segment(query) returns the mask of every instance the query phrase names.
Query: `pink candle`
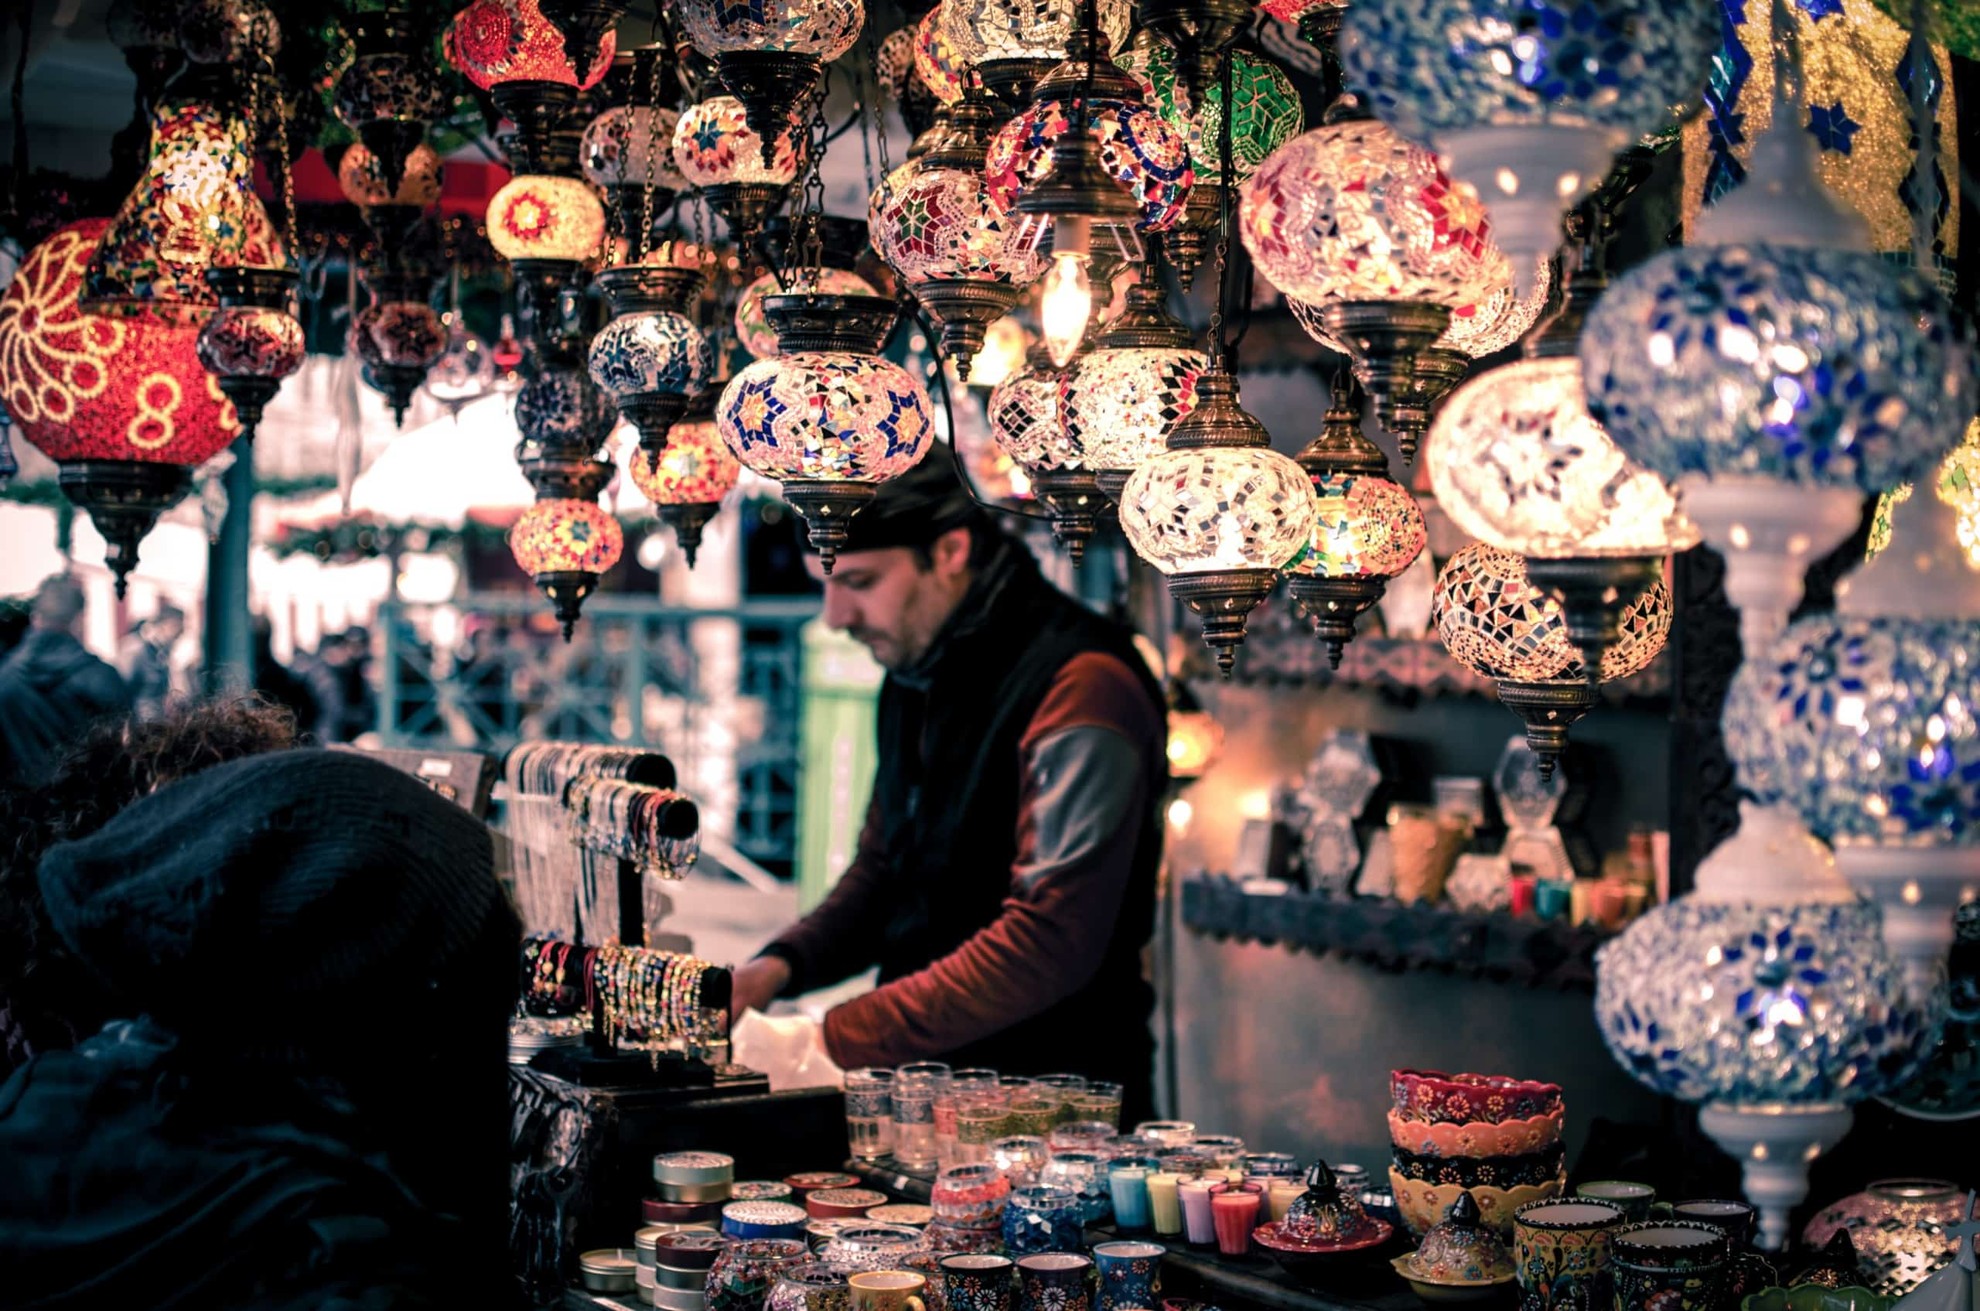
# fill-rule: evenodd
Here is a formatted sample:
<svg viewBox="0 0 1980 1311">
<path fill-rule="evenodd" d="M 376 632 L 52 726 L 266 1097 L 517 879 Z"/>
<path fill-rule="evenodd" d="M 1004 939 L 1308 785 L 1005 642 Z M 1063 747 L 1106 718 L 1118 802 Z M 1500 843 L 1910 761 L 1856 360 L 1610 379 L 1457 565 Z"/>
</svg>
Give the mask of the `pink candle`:
<svg viewBox="0 0 1980 1311">
<path fill-rule="evenodd" d="M 1185 1237 L 1189 1243 L 1204 1246 L 1214 1243 L 1216 1238 L 1212 1208 L 1213 1183 L 1208 1180 L 1183 1180 L 1176 1186 L 1183 1215 Z"/>
<path fill-rule="evenodd" d="M 1252 1231 L 1257 1226 L 1260 1196 L 1257 1192 L 1234 1190 L 1213 1195 L 1211 1202 L 1216 1241 L 1220 1252 L 1229 1256 L 1244 1256 L 1250 1248 Z"/>
</svg>

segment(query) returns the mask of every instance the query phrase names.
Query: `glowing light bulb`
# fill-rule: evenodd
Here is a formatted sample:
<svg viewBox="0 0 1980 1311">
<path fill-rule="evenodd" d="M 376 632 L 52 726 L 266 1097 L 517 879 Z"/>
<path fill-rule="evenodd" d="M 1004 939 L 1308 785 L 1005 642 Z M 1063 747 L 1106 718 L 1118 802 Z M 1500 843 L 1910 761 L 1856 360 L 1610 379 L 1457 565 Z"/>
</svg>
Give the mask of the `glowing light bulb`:
<svg viewBox="0 0 1980 1311">
<path fill-rule="evenodd" d="M 1084 336 L 1092 310 L 1092 286 L 1082 256 L 1055 251 L 1052 266 L 1044 280 L 1041 307 L 1042 330 L 1048 351 L 1055 365 L 1062 367 L 1070 361 Z"/>
</svg>

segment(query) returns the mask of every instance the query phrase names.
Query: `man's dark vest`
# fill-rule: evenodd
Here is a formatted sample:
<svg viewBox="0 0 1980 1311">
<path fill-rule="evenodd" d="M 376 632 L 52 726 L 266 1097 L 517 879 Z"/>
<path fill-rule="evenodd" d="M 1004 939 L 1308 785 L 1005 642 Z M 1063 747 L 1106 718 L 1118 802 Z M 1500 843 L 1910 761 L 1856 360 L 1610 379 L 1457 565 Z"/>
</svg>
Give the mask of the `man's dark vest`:
<svg viewBox="0 0 1980 1311">
<path fill-rule="evenodd" d="M 1010 890 L 1023 769 L 1018 745 L 1057 673 L 1075 655 L 1097 651 L 1115 656 L 1142 679 L 1160 723 L 1163 700 L 1127 632 L 1051 587 L 1024 548 L 1011 545 L 991 561 L 927 661 L 908 678 L 890 676 L 883 685 L 878 710 L 879 759 L 875 785 L 894 914 L 884 927 L 879 960 L 882 984 L 914 972 L 952 951 L 996 919 Z M 1151 1076 L 1153 991 L 1143 979 L 1141 953 L 1152 932 L 1161 840 L 1159 778 L 1155 777 L 1136 830 L 1133 866 L 1118 920 L 1095 978 L 1079 992 L 1037 1015 L 945 1057 L 955 1066 L 987 1066 L 1015 1074 L 1074 1072 L 1126 1084 L 1128 1102 L 1144 1107 Z M 1164 766 L 1160 758 L 1146 763 L 1152 777 Z"/>
</svg>

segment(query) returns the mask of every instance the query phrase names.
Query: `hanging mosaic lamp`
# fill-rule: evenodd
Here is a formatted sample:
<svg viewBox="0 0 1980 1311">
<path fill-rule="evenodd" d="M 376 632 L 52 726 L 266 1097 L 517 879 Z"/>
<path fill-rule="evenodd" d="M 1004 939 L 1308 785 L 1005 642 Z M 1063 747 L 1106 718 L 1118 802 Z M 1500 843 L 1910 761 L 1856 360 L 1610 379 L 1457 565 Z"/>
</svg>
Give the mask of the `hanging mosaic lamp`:
<svg viewBox="0 0 1980 1311">
<path fill-rule="evenodd" d="M 1934 493 L 1955 511 L 1958 542 L 1970 561 L 1980 568 L 1980 416 L 1969 425 L 1961 441 L 1941 464 Z M 1889 545 L 1893 515 L 1898 507 L 1909 500 L 1915 489 L 1911 483 L 1905 483 L 1883 494 L 1874 513 L 1866 549 L 1866 558 L 1873 559 Z"/>
<path fill-rule="evenodd" d="M 349 334 L 349 348 L 362 361 L 365 380 L 386 396 L 397 425 L 401 427 L 414 394 L 426 378 L 428 369 L 440 359 L 447 347 L 447 329 L 426 298 L 430 286 L 424 277 L 405 277 L 373 270 L 366 273 L 366 284 L 374 299 L 353 321 Z"/>
<path fill-rule="evenodd" d="M 270 9 L 258 0 L 184 0 L 175 6 L 178 43 L 186 58 L 197 64 L 248 66 L 271 60 L 281 51 L 281 29 Z"/>
<path fill-rule="evenodd" d="M 507 538 L 515 561 L 552 603 L 566 643 L 570 641 L 584 601 L 598 588 L 604 574 L 618 563 L 623 551 L 623 532 L 618 522 L 592 499 L 556 497 L 537 501 L 518 519 Z"/>
<path fill-rule="evenodd" d="M 1593 707 L 1598 696 L 1570 639 L 1559 604 L 1528 578 L 1524 560 L 1515 553 L 1478 542 L 1453 554 L 1438 575 L 1431 614 L 1439 637 L 1455 661 L 1496 682 L 1501 702 L 1521 718 L 1543 774 L 1549 778 L 1567 742 L 1568 729 Z M 1671 596 L 1661 580 L 1656 580 L 1623 612 L 1620 638 L 1604 652 L 1599 681 L 1623 679 L 1647 667 L 1664 648 L 1672 618 Z"/>
<path fill-rule="evenodd" d="M 430 123 L 444 114 L 447 108 L 438 69 L 430 57 L 431 35 L 409 11 L 396 8 L 358 12 L 352 37 L 357 54 L 338 80 L 334 94 L 336 112 L 344 124 L 357 134 L 387 191 L 397 191 L 403 182 L 410 157 L 423 142 Z"/>
<path fill-rule="evenodd" d="M 606 46 L 607 37 L 613 37 L 629 6 L 612 0 L 540 0 L 539 8 L 543 18 L 557 28 L 562 38 L 564 55 L 582 85 L 592 85 L 613 62 L 616 52 Z"/>
<path fill-rule="evenodd" d="M 778 136 L 794 108 L 808 104 L 817 91 L 823 67 L 846 53 L 858 39 L 866 15 L 861 0 L 758 0 L 743 6 L 721 0 L 683 0 L 679 14 L 688 35 L 699 52 L 714 58 L 724 88 L 740 103 L 748 127 L 757 139 L 760 165 L 772 168 Z"/>
<path fill-rule="evenodd" d="M 1072 40 L 1081 27 L 1088 0 L 944 0 L 941 7 L 943 31 L 957 61 L 978 71 L 988 92 L 1013 116 L 1029 108 L 1038 81 L 1068 58 Z M 1092 0 L 1095 18 L 1110 50 L 1124 49 L 1133 16 L 1130 0 Z"/>
<path fill-rule="evenodd" d="M 1199 404 L 1171 431 L 1166 449 L 1135 468 L 1119 494 L 1120 523 L 1134 551 L 1168 577 L 1171 594 L 1203 619 L 1203 635 L 1226 679 L 1231 675 L 1250 612 L 1270 593 L 1282 569 L 1308 544 L 1313 530 L 1314 500 L 1308 476 L 1291 459 L 1272 450 L 1266 429 L 1238 403 L 1236 378 L 1220 369 L 1204 372 L 1196 382 Z"/>
<path fill-rule="evenodd" d="M 1171 64 L 1183 93 L 1194 100 L 1219 80 L 1223 58 L 1250 22 L 1255 7 L 1251 0 L 1139 0 L 1136 11 L 1140 27 L 1171 51 Z"/>
<path fill-rule="evenodd" d="M 447 344 L 441 355 L 430 368 L 422 385 L 427 394 L 447 408 L 456 418 L 464 407 L 494 390 L 496 385 L 496 364 L 492 346 L 467 327 L 464 315 L 457 304 L 441 317 L 447 331 Z"/>
<path fill-rule="evenodd" d="M 92 217 L 62 226 L 30 251 L 0 299 L 0 398 L 22 438 L 58 464 L 60 485 L 71 501 L 87 512 L 105 542 L 105 558 L 121 597 L 142 540 L 163 512 L 179 502 L 191 487 L 191 470 L 228 447 L 241 430 L 231 403 L 197 357 L 198 330 L 142 313 L 109 317 L 86 314 L 78 304 L 88 265 L 111 221 Z"/>
<path fill-rule="evenodd" d="M 663 451 L 634 450 L 629 459 L 633 483 L 653 505 L 658 519 L 672 527 L 690 570 L 694 567 L 705 527 L 720 510 L 722 502 L 739 480 L 742 466 L 722 440 L 714 416 L 717 393 L 711 390 L 702 392 L 689 402 L 688 412 L 668 430 Z"/>
<path fill-rule="evenodd" d="M 1234 114 L 1232 128 L 1232 178 L 1223 178 L 1218 142 L 1224 111 L 1224 92 L 1220 78 L 1192 91 L 1179 69 L 1176 46 L 1144 34 L 1116 61 L 1137 80 L 1155 111 L 1186 139 L 1195 180 L 1183 215 L 1163 238 L 1163 251 L 1187 292 L 1193 284 L 1194 273 L 1206 257 L 1218 222 L 1221 189 L 1242 183 L 1274 151 L 1298 135 L 1305 125 L 1299 94 L 1284 71 L 1261 55 L 1242 48 L 1231 50 Z"/>
<path fill-rule="evenodd" d="M 1165 296 L 1150 265 L 1145 265 L 1143 277 L 1129 289 L 1127 305 L 1095 338 L 1093 350 L 1068 367 L 1061 377 L 1061 414 L 1070 439 L 1078 444 L 1105 495 L 1117 499 L 1132 472 L 1165 449 L 1174 427 L 1200 405 L 1199 381 L 1209 367 L 1209 357 L 1196 346 L 1196 334 L 1167 312 Z"/>
<path fill-rule="evenodd" d="M 983 177 L 984 156 L 995 114 L 979 86 L 972 86 L 952 108 L 949 131 L 926 153 L 895 171 L 875 191 L 869 205 L 869 224 L 876 250 L 900 277 L 939 329 L 943 351 L 965 378 L 989 328 L 1017 305 L 1026 287 L 1044 273 L 1044 260 L 1020 243 L 1018 222 L 994 202 Z"/>
<path fill-rule="evenodd" d="M 1877 909 L 1857 898 L 1829 853 L 1787 808 L 1742 802 L 1740 829 L 1699 864 L 1693 891 L 1643 916 L 1597 953 L 1596 1018 L 1613 1057 L 1632 1077 L 1662 1095 L 1701 1106 L 1700 1127 L 1742 1165 L 1745 1193 L 1760 1212 L 1758 1245 L 1771 1251 L 1786 1247 L 1789 1212 L 1807 1197 L 1809 1163 L 1848 1133 L 1855 1103 L 1901 1085 L 1937 1026 L 1938 1000 L 1922 1003 L 1907 994 L 1902 972 L 1881 942 Z"/>
<path fill-rule="evenodd" d="M 1958 513 L 1940 496 L 1916 496 L 1896 510 L 1890 546 L 1839 585 L 1836 612 L 1801 619 L 1743 665 L 1727 698 L 1722 724 L 1742 787 L 1765 802 L 1787 805 L 1833 848 L 1844 877 L 1882 910 L 1884 939 L 1903 967 L 1913 996 L 1925 998 L 1942 985 L 1958 906 L 1980 896 L 1980 725 L 1974 718 L 1980 683 L 1972 655 L 1980 649 L 1980 572 L 1961 546 Z"/>
<path fill-rule="evenodd" d="M 363 209 L 396 206 L 422 212 L 439 200 L 444 179 L 444 164 L 438 152 L 424 142 L 414 147 L 405 160 L 397 186 L 388 186 L 381 167 L 371 151 L 360 142 L 347 145 L 338 164 L 339 187 L 347 200 Z"/>
<path fill-rule="evenodd" d="M 1527 348 L 1525 360 L 1486 373 L 1459 388 L 1432 425 L 1425 461 L 1440 505 L 1469 535 L 1526 557 L 1528 577 L 1560 601 L 1568 633 L 1586 670 L 1600 669 L 1604 650 L 1617 639 L 1622 612 L 1663 572 L 1665 556 L 1698 544 L 1699 532 L 1682 514 L 1669 484 L 1626 456 L 1587 412 L 1577 349 L 1584 317 L 1607 285 L 1602 268 L 1605 223 L 1590 201 L 1576 211 L 1568 230 L 1579 235 L 1561 257 L 1568 273 L 1562 307 Z"/>
<path fill-rule="evenodd" d="M 120 208 L 88 266 L 83 285 L 82 308 L 96 314 L 146 314 L 180 324 L 198 324 L 219 302 L 205 275 L 208 269 L 233 266 L 280 267 L 288 262 L 281 241 L 253 187 L 254 166 L 248 121 L 235 110 L 234 73 L 220 65 L 193 65 L 172 83 L 154 115 L 150 154 L 142 177 Z"/>
<path fill-rule="evenodd" d="M 516 125 L 521 160 L 511 157 L 520 171 L 530 171 L 552 144 L 576 106 L 579 91 L 591 89 L 608 74 L 616 48 L 616 34 L 608 30 L 601 35 L 589 67 L 581 78 L 567 52 L 565 32 L 545 17 L 537 0 L 474 0 L 456 14 L 446 34 L 442 50 L 448 62 L 476 86 L 489 92 L 503 113 Z"/>
<path fill-rule="evenodd" d="M 592 341 L 587 362 L 592 380 L 615 401 L 619 414 L 638 429 L 641 450 L 654 454 L 665 446 L 668 432 L 684 414 L 689 397 L 703 390 L 715 375 L 714 353 L 702 331 L 683 313 L 700 291 L 702 279 L 698 269 L 675 264 L 646 264 L 613 267 L 600 272 L 595 278 L 615 316 Z"/>
<path fill-rule="evenodd" d="M 629 103 L 607 109 L 586 126 L 580 142 L 580 160 L 584 178 L 607 193 L 617 235 L 633 247 L 642 244 L 634 238 L 643 229 L 648 244 L 662 213 L 688 184 L 673 162 L 672 144 L 680 113 L 660 101 L 675 83 L 671 68 L 672 49 L 658 45 L 644 47 L 618 57 L 630 63 L 631 97 Z"/>
<path fill-rule="evenodd" d="M 944 19 L 945 3 L 938 3 L 914 25 L 913 69 L 922 84 L 944 105 L 952 105 L 962 97 L 969 63 L 959 55 L 947 37 Z"/>
<path fill-rule="evenodd" d="M 1381 599 L 1388 582 L 1416 561 L 1427 541 L 1427 528 L 1414 496 L 1388 476 L 1387 457 L 1361 432 L 1361 395 L 1345 373 L 1335 379 L 1331 405 L 1319 434 L 1294 459 L 1310 478 L 1314 500 L 1314 524 L 1307 546 L 1286 566 L 1287 588 L 1296 610 L 1313 624 L 1317 638 L 1327 646 L 1330 667 L 1338 669 L 1345 645 L 1353 639 L 1359 617 Z"/>
<path fill-rule="evenodd" d="M 1083 449 L 1068 433 L 1062 415 L 1062 369 L 1054 363 L 1049 349 L 1042 340 L 1029 350 L 1025 368 L 994 388 L 986 405 L 992 440 L 1026 471 L 1033 495 L 1046 507 L 1057 543 L 1077 566 L 1109 501 L 1085 462 Z"/>
<path fill-rule="evenodd" d="M 1766 650 L 1800 596 L 1806 566 L 1839 544 L 1858 524 L 1862 500 L 1934 470 L 1976 410 L 1975 378 L 1946 301 L 1926 278 L 1870 252 L 1866 224 L 1814 176 L 1814 137 L 1799 127 L 1802 106 L 1779 97 L 1769 132 L 1754 148 L 1748 180 L 1699 219 L 1692 246 L 1659 254 L 1620 277 L 1590 313 L 1579 351 L 1589 410 L 1625 454 L 1678 485 L 1683 509 L 1726 563 L 1727 597 L 1740 609 L 1742 638 L 1749 653 Z M 1798 85 L 1801 61 L 1794 22 L 1783 21 L 1776 82 L 1784 98 Z"/>
<path fill-rule="evenodd" d="M 1400 0 L 1350 7 L 1339 41 L 1348 80 L 1366 92 L 1376 114 L 1405 135 L 1428 144 L 1450 163 L 1452 176 L 1482 198 L 1501 246 L 1521 279 L 1556 246 L 1563 213 L 1604 178 L 1618 149 L 1671 126 L 1703 93 L 1718 40 L 1718 5 L 1711 0 L 1678 0 L 1649 6 L 1632 0 Z"/>
<path fill-rule="evenodd" d="M 1302 38 L 1330 57 L 1335 49 L 1337 37 L 1348 6 L 1348 0 L 1266 0 L 1257 7 L 1270 17 L 1295 26 Z"/>
<path fill-rule="evenodd" d="M 604 210 L 591 188 L 575 177 L 554 174 L 519 173 L 501 187 L 487 205 L 486 224 L 490 245 L 511 264 L 518 286 L 532 311 L 532 331 L 540 347 L 550 348 L 561 333 L 563 294 L 603 246 L 606 226 Z"/>
<path fill-rule="evenodd" d="M 919 379 L 879 354 L 894 329 L 897 307 L 887 298 L 800 293 L 766 297 L 764 310 L 777 331 L 781 355 L 749 364 L 728 383 L 716 407 L 721 437 L 742 464 L 759 474 L 782 482 L 782 497 L 806 519 L 809 539 L 828 575 L 847 536 L 847 520 L 874 497 L 878 484 L 908 470 L 929 451 L 934 430 L 929 400 Z"/>
<path fill-rule="evenodd" d="M 748 250 L 765 219 L 781 204 L 797 174 L 796 119 L 786 117 L 771 152 L 764 154 L 761 137 L 749 126 L 741 103 L 731 96 L 717 96 L 692 106 L 682 114 L 673 136 L 672 151 L 677 169 L 728 224 L 740 250 Z"/>
<path fill-rule="evenodd" d="M 1242 186 L 1240 233 L 1261 274 L 1290 298 L 1315 306 L 1327 334 L 1345 348 L 1384 428 L 1394 433 L 1406 464 L 1412 460 L 1426 415 L 1416 381 L 1417 359 L 1447 331 L 1454 311 L 1491 302 L 1507 281 L 1506 257 L 1493 245 L 1491 226 L 1473 194 L 1452 184 L 1431 152 L 1413 144 L 1379 121 L 1361 116 L 1352 98 L 1343 97 L 1328 111 L 1327 122 L 1276 151 Z"/>
<path fill-rule="evenodd" d="M 282 380 L 299 370 L 305 358 L 305 335 L 292 307 L 300 275 L 293 269 L 236 267 L 210 269 L 206 277 L 213 285 L 220 305 L 200 328 L 195 348 L 198 358 L 234 406 L 243 436 L 252 438 L 269 401 L 278 393 Z"/>
</svg>

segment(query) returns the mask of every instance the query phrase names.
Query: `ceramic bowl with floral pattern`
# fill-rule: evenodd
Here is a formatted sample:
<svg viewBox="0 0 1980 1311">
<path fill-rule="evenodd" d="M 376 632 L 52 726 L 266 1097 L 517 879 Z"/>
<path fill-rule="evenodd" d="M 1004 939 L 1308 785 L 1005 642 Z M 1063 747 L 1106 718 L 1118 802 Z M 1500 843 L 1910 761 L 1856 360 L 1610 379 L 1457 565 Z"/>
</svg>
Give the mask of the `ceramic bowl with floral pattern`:
<svg viewBox="0 0 1980 1311">
<path fill-rule="evenodd" d="M 1469 1191 L 1478 1205 L 1485 1223 L 1503 1236 L 1510 1235 L 1515 1210 L 1526 1203 L 1559 1197 L 1565 1189 L 1564 1175 L 1542 1184 L 1505 1189 L 1489 1186 L 1481 1186 L 1468 1189 L 1456 1184 L 1438 1184 L 1406 1179 L 1391 1166 L 1389 1178 L 1397 1206 L 1411 1235 L 1420 1237 L 1442 1217 L 1460 1194 Z"/>
<path fill-rule="evenodd" d="M 1393 1146 L 1424 1156 L 1471 1157 L 1520 1156 L 1552 1147 L 1561 1142 L 1564 1114 L 1559 1108 L 1542 1115 L 1498 1123 L 1482 1122 L 1452 1123 L 1414 1119 L 1392 1109 L 1387 1116 Z"/>
<path fill-rule="evenodd" d="M 1437 1071 L 1397 1070 L 1390 1075 L 1393 1108 L 1407 1119 L 1456 1124 L 1483 1122 L 1495 1124 L 1547 1115 L 1562 1109 L 1561 1089 L 1557 1084 L 1500 1076 L 1463 1073 L 1453 1075 Z"/>
</svg>

